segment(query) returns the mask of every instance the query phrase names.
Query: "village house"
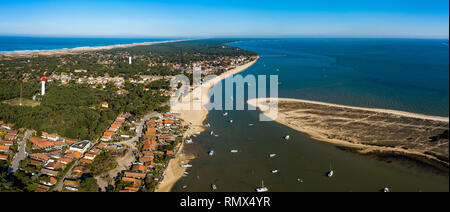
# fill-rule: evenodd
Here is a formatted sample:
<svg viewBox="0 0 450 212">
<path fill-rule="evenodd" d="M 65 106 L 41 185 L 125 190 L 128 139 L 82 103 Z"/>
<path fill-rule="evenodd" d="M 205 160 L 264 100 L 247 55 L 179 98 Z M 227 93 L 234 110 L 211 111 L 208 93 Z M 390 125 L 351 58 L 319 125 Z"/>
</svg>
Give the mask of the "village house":
<svg viewBox="0 0 450 212">
<path fill-rule="evenodd" d="M 56 171 L 44 168 L 43 167 L 40 171 L 42 174 L 50 176 L 55 177 L 58 175 L 58 172 Z"/>
<path fill-rule="evenodd" d="M 44 163 L 47 163 L 50 159 L 51 158 L 43 154 L 39 153 L 32 153 L 34 154 L 30 154 L 29 157 L 34 160 L 40 161 Z"/>
<path fill-rule="evenodd" d="M 8 157 L 8 155 L 0 154 L 0 160 L 8 160 L 9 155 Z"/>
<path fill-rule="evenodd" d="M 12 141 L 11 141 L 0 140 L 0 145 L 7 146 L 11 146 L 15 143 Z"/>
<path fill-rule="evenodd" d="M 56 184 L 57 183 L 57 179 L 53 177 L 50 177 L 48 181 L 42 181 L 41 183 L 47 186 L 52 186 Z"/>
<path fill-rule="evenodd" d="M 77 181 L 73 180 L 66 180 L 68 179 L 64 180 L 64 185 L 66 189 L 73 191 L 78 191 L 78 187 L 79 185 Z"/>
<path fill-rule="evenodd" d="M 3 152 L 4 153 L 9 151 L 10 147 L 8 146 L 0 146 L 0 152 Z"/>
<path fill-rule="evenodd" d="M 50 188 L 49 186 L 38 184 L 36 189 L 35 192 L 47 192 Z"/>
<path fill-rule="evenodd" d="M 86 140 L 82 141 L 80 141 L 75 143 L 70 146 L 69 150 L 77 151 L 82 153 L 86 152 L 91 145 L 91 142 Z"/>
</svg>

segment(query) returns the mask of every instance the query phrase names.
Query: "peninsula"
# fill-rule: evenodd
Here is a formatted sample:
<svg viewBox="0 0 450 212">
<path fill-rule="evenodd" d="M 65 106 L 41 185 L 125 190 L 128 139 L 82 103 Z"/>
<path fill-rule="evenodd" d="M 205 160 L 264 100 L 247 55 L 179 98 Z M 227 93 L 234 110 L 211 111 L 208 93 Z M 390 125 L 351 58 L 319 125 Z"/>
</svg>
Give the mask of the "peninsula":
<svg viewBox="0 0 450 212">
<path fill-rule="evenodd" d="M 440 169 L 448 171 L 449 163 L 449 117 L 438 117 L 392 110 L 354 107 L 313 101 L 294 99 L 279 98 L 269 104 L 267 99 L 249 99 L 248 104 L 255 106 L 270 118 L 277 122 L 310 136 L 314 139 L 326 142 L 364 154 L 387 155 L 403 156 L 426 163 Z M 278 112 L 277 117 L 270 117 L 267 110 L 278 102 Z"/>
</svg>

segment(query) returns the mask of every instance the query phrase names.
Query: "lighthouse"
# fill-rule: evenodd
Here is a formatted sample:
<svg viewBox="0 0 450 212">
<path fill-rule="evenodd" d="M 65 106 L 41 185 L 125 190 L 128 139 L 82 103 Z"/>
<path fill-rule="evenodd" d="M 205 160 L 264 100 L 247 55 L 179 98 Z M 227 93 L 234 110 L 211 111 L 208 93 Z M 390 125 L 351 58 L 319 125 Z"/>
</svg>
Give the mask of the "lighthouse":
<svg viewBox="0 0 450 212">
<path fill-rule="evenodd" d="M 45 77 L 43 74 L 41 84 L 42 85 L 41 90 L 41 95 L 44 96 L 45 94 Z"/>
</svg>

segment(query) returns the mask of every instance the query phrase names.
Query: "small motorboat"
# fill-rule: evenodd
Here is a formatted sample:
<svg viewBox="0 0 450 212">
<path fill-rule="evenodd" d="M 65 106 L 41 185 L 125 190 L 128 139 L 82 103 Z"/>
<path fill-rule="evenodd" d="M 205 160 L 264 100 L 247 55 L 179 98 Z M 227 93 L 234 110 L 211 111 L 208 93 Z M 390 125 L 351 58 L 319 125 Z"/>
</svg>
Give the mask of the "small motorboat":
<svg viewBox="0 0 450 212">
<path fill-rule="evenodd" d="M 211 130 L 210 135 L 213 135 L 214 133 L 214 131 L 212 131 Z"/>
<path fill-rule="evenodd" d="M 278 173 L 280 171 L 278 170 L 273 170 L 270 172 L 274 173 Z"/>
<path fill-rule="evenodd" d="M 247 126 L 251 126 L 249 127 L 254 126 L 254 124 L 250 124 Z"/>
<path fill-rule="evenodd" d="M 193 142 L 193 140 L 192 139 L 188 139 L 184 142 L 187 144 L 192 144 Z"/>
<path fill-rule="evenodd" d="M 233 123 L 233 120 L 228 121 L 231 123 Z"/>
<path fill-rule="evenodd" d="M 183 189 L 187 189 L 188 186 L 187 185 L 183 185 L 182 188 Z"/>
<path fill-rule="evenodd" d="M 211 156 L 215 155 L 214 154 L 214 151 L 212 150 L 211 150 L 207 153 Z"/>
<path fill-rule="evenodd" d="M 228 112 L 226 112 L 222 115 L 224 116 L 228 116 Z"/>
<path fill-rule="evenodd" d="M 302 183 L 303 183 L 303 180 L 299 178 L 298 177 L 297 182 Z"/>
<path fill-rule="evenodd" d="M 211 187 L 212 190 L 217 190 L 217 186 L 214 184 L 212 184 Z"/>
<path fill-rule="evenodd" d="M 276 156 L 276 154 L 269 154 L 269 157 L 272 158 Z"/>
<path fill-rule="evenodd" d="M 285 140 L 289 140 L 290 139 L 290 135 L 286 135 L 284 138 Z"/>
<path fill-rule="evenodd" d="M 383 190 L 384 193 L 386 193 L 390 192 L 389 188 L 385 187 Z"/>
<path fill-rule="evenodd" d="M 185 168 L 189 168 L 193 166 L 190 164 L 185 164 L 180 166 L 180 167 Z"/>
<path fill-rule="evenodd" d="M 333 177 L 334 173 L 333 169 L 332 168 L 330 163 L 330 170 L 327 174 L 327 175 L 329 178 Z"/>
<path fill-rule="evenodd" d="M 230 150 L 231 153 L 238 153 L 238 150 Z"/>
<path fill-rule="evenodd" d="M 269 191 L 267 187 L 264 186 L 264 182 L 262 180 L 262 184 L 261 187 L 256 188 L 256 191 L 259 192 L 268 192 Z"/>
</svg>

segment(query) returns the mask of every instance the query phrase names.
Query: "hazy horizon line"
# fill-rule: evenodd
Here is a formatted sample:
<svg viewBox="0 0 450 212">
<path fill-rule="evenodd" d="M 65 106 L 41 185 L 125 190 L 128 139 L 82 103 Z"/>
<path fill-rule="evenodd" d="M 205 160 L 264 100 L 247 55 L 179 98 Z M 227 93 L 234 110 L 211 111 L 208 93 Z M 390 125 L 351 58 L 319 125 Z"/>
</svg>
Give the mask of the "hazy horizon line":
<svg viewBox="0 0 450 212">
<path fill-rule="evenodd" d="M 114 38 L 121 39 L 119 38 L 128 39 L 163 39 L 167 38 L 176 39 L 221 39 L 225 38 L 250 39 L 255 39 L 262 38 L 267 39 L 274 38 L 272 39 L 287 38 L 343 38 L 341 39 L 350 38 L 362 38 L 385 39 L 445 39 L 449 40 L 449 36 L 444 37 L 442 36 L 416 36 L 394 35 L 312 35 L 314 34 L 308 35 L 228 35 L 206 36 L 180 36 L 166 35 L 168 36 L 160 35 L 68 35 L 60 34 L 62 35 L 52 34 L 0 34 L 0 37 L 30 37 L 53 38 Z"/>
</svg>

